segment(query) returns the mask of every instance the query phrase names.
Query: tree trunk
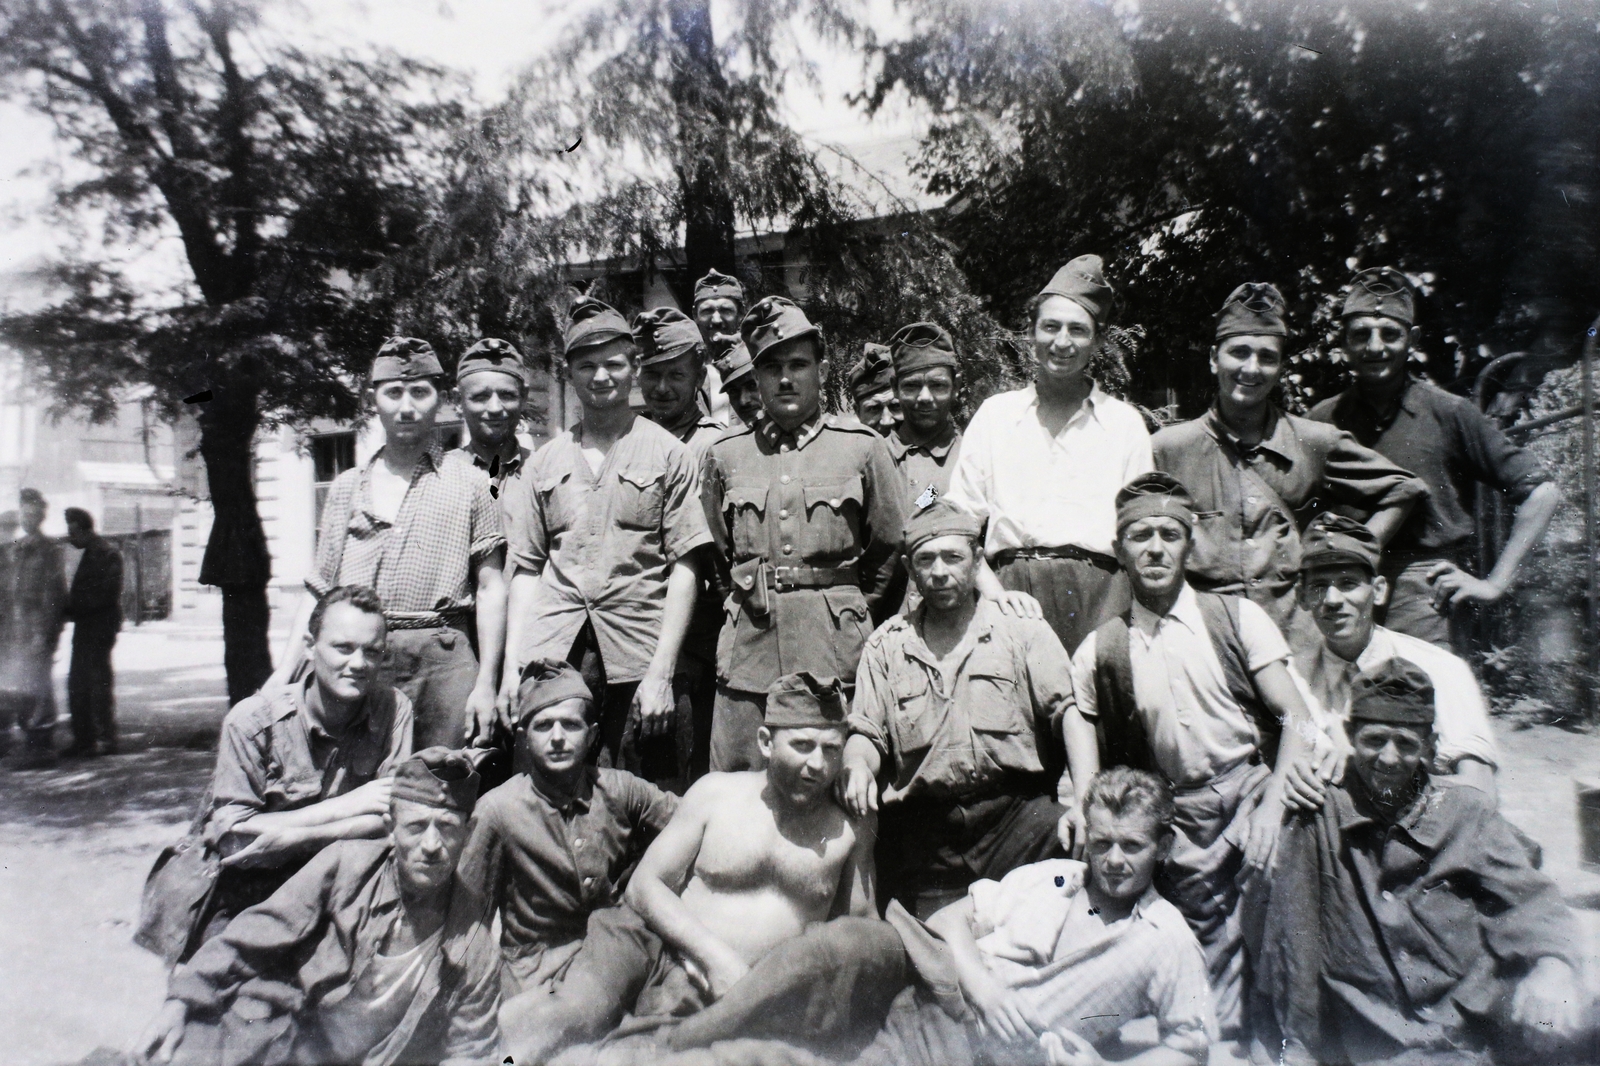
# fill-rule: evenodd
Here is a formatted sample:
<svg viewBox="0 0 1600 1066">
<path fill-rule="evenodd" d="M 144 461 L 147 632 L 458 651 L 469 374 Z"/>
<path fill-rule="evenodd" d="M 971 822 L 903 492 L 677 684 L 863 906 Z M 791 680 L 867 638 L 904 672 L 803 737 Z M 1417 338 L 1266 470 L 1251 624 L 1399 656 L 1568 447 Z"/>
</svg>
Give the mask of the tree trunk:
<svg viewBox="0 0 1600 1066">
<path fill-rule="evenodd" d="M 214 518 L 199 576 L 200 583 L 218 586 L 222 592 L 226 676 L 230 703 L 235 703 L 257 691 L 273 670 L 268 637 L 270 616 L 267 593 L 271 562 L 258 509 L 253 476 L 253 444 L 260 421 L 254 390 L 232 390 L 212 384 L 213 398 L 200 413 L 200 452 L 205 462 Z"/>
<path fill-rule="evenodd" d="M 670 0 L 668 11 L 676 42 L 673 52 L 670 92 L 677 111 L 682 154 L 679 172 L 685 224 L 685 276 L 681 281 L 686 296 L 694 281 L 712 268 L 734 274 L 734 202 L 726 181 L 729 172 L 726 133 L 729 116 L 727 101 L 728 85 L 716 55 L 709 0 Z"/>
</svg>

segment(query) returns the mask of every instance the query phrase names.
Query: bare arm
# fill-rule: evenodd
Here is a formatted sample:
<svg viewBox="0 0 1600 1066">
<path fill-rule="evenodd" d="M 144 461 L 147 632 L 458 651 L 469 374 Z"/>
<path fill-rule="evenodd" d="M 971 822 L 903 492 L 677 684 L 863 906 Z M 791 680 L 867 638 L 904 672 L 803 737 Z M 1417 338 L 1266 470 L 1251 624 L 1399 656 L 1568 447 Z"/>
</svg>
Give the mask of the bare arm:
<svg viewBox="0 0 1600 1066">
<path fill-rule="evenodd" d="M 852 734 L 846 742 L 843 757 L 843 764 L 837 787 L 840 803 L 852 817 L 860 818 L 878 809 L 879 801 L 876 777 L 881 767 L 881 756 L 875 744 L 863 734 Z"/>
<path fill-rule="evenodd" d="M 640 718 L 641 736 L 663 735 L 671 731 L 675 706 L 672 684 L 681 647 L 692 617 L 699 586 L 699 562 L 695 552 L 676 558 L 669 571 L 662 629 L 651 662 L 634 695 L 633 706 Z"/>
<path fill-rule="evenodd" d="M 1076 705 L 1067 708 L 1062 718 L 1063 740 L 1078 807 L 1082 810 L 1085 796 L 1092 779 L 1100 771 L 1098 741 L 1095 726 L 1084 717 Z"/>
<path fill-rule="evenodd" d="M 1472 602 L 1497 603 L 1513 585 L 1517 571 L 1526 556 L 1544 536 L 1560 503 L 1560 490 L 1553 481 L 1536 485 L 1530 494 L 1517 508 L 1508 540 L 1491 573 L 1485 579 L 1479 579 L 1449 562 L 1439 562 L 1425 575 L 1433 587 L 1435 608 L 1443 611 Z"/>
<path fill-rule="evenodd" d="M 874 852 L 876 841 L 876 813 L 871 813 L 854 821 L 855 842 L 841 872 L 840 884 L 830 916 L 876 917 Z"/>
<path fill-rule="evenodd" d="M 505 548 L 499 547 L 480 562 L 476 574 L 475 617 L 479 646 L 479 671 L 477 681 L 467 703 L 468 725 L 468 742 L 481 746 L 489 744 L 495 721 L 499 675 L 504 655 L 507 614 L 507 592 L 503 574 Z"/>
<path fill-rule="evenodd" d="M 710 982 L 714 997 L 719 997 L 749 970 L 743 959 L 696 917 L 679 896 L 690 881 L 711 812 L 727 795 L 718 774 L 692 785 L 672 820 L 645 852 L 626 891 L 626 900 L 660 938 L 697 966 Z"/>
<path fill-rule="evenodd" d="M 1255 673 L 1254 680 L 1258 694 L 1269 709 L 1284 723 L 1276 763 L 1260 806 L 1253 819 L 1246 847 L 1246 863 L 1257 870 L 1269 863 L 1286 804 L 1300 810 L 1314 810 L 1321 806 L 1323 785 L 1310 764 L 1315 729 L 1308 710 L 1284 662 L 1270 663 Z"/>
<path fill-rule="evenodd" d="M 1377 538 L 1381 544 L 1386 544 L 1402 527 L 1416 503 L 1414 498 L 1375 511 L 1365 524 Z"/>
<path fill-rule="evenodd" d="M 272 821 L 280 816 L 297 812 L 277 812 L 248 820 L 236 826 L 230 833 L 239 837 L 254 836 L 249 845 L 221 860 L 221 865 L 250 867 L 279 865 L 287 857 L 317 851 L 328 844 L 341 840 L 376 839 L 387 835 L 390 827 L 385 816 L 372 814 L 352 816 L 307 826 L 295 826 Z"/>
<path fill-rule="evenodd" d="M 521 652 L 526 643 L 529 618 L 539 579 L 538 573 L 519 568 L 514 570 L 509 581 L 507 620 L 504 644 L 504 665 L 500 695 L 497 704 L 503 726 L 509 731 L 511 727 L 512 704 L 525 660 Z"/>
<path fill-rule="evenodd" d="M 972 898 L 968 896 L 943 908 L 928 919 L 927 925 L 943 939 L 949 948 L 963 994 L 976 1009 L 983 1026 L 1002 1040 L 1012 1043 L 1030 1039 L 1047 1028 L 1013 992 L 1002 985 L 989 970 L 977 945 L 972 926 L 974 914 Z"/>
</svg>

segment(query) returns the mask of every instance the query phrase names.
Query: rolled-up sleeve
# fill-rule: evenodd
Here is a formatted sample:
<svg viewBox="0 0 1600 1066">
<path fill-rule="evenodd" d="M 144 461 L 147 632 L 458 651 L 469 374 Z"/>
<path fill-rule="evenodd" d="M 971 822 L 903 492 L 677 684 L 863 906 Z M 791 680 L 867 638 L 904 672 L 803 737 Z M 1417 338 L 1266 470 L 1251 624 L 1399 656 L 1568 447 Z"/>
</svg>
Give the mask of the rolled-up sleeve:
<svg viewBox="0 0 1600 1066">
<path fill-rule="evenodd" d="M 1326 492 L 1336 502 L 1370 514 L 1379 510 L 1419 500 L 1428 495 L 1427 484 L 1414 474 L 1397 466 L 1379 453 L 1362 445 L 1348 432 L 1340 431 L 1329 451 L 1323 476 Z"/>
<path fill-rule="evenodd" d="M 1025 620 L 1023 649 L 1028 671 L 1032 699 L 1037 719 L 1049 722 L 1053 735 L 1060 735 L 1059 723 L 1075 700 L 1073 664 L 1060 640 L 1046 622 L 1035 620 Z"/>
<path fill-rule="evenodd" d="M 1467 664 L 1454 656 L 1442 652 L 1437 658 L 1430 656 L 1425 668 L 1435 686 L 1437 747 L 1435 755 L 1435 771 L 1452 774 L 1461 758 L 1473 758 L 1492 766 L 1498 766 L 1498 751 L 1490 724 L 1488 709 L 1477 681 Z"/>
<path fill-rule="evenodd" d="M 487 475 L 472 468 L 477 475 L 474 481 L 471 508 L 470 535 L 470 558 L 474 566 L 480 565 L 507 544 L 502 525 L 502 508 L 491 491 L 491 483 Z"/>
<path fill-rule="evenodd" d="M 521 569 L 536 574 L 543 572 L 549 552 L 544 519 L 536 486 L 540 476 L 538 461 L 540 457 L 537 453 L 518 477 L 507 482 L 504 488 L 505 496 L 502 507 L 508 553 L 506 566 L 508 574 Z"/>
<path fill-rule="evenodd" d="M 1470 405 L 1462 404 L 1457 407 L 1457 431 L 1474 479 L 1508 494 L 1516 504 L 1524 501 L 1536 486 L 1551 480 L 1550 473 L 1527 448 L 1514 444 L 1492 419 Z"/>
<path fill-rule="evenodd" d="M 851 734 L 864 736 L 876 747 L 881 757 L 889 758 L 888 701 L 893 699 L 892 688 L 888 675 L 888 664 L 882 642 L 876 635 L 868 640 L 863 650 L 856 677 L 856 687 L 847 723 Z"/>
<path fill-rule="evenodd" d="M 667 462 L 664 483 L 661 535 L 664 555 L 670 563 L 713 541 L 701 495 L 701 472 L 696 465 L 693 452 L 686 446 L 675 451 Z"/>
</svg>

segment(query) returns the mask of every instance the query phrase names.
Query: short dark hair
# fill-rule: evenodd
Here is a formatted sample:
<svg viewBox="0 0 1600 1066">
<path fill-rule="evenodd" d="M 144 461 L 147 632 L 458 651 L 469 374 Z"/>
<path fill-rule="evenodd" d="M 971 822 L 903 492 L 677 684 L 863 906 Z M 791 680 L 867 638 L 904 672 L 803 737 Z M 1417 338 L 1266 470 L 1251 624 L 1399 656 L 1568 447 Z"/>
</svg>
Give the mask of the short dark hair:
<svg viewBox="0 0 1600 1066">
<path fill-rule="evenodd" d="M 365 613 L 374 614 L 382 618 L 384 611 L 382 601 L 378 594 L 370 587 L 358 585 L 336 586 L 319 599 L 310 616 L 308 623 L 308 631 L 314 639 L 320 635 L 323 618 L 330 607 L 339 603 L 346 603 Z"/>
<path fill-rule="evenodd" d="M 1168 783 L 1153 773 L 1124 766 L 1117 766 L 1102 771 L 1093 778 L 1084 800 L 1084 817 L 1092 807 L 1100 806 L 1115 817 L 1140 811 L 1150 817 L 1161 834 L 1171 831 L 1176 813 L 1172 790 Z"/>
<path fill-rule="evenodd" d="M 94 521 L 92 515 L 86 510 L 75 507 L 68 507 L 62 514 L 67 525 L 80 525 L 92 531 L 94 527 Z"/>
</svg>

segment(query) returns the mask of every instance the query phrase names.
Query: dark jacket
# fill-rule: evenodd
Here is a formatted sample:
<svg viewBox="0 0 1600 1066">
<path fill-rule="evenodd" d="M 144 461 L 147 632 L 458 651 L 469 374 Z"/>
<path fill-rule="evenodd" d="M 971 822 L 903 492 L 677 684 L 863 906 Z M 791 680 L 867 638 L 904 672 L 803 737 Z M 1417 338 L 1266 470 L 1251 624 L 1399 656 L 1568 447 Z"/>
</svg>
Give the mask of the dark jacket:
<svg viewBox="0 0 1600 1066">
<path fill-rule="evenodd" d="M 66 618 L 76 623 L 78 633 L 89 627 L 114 633 L 122 622 L 123 560 L 120 552 L 101 536 L 95 534 L 84 549 L 72 582 L 66 609 Z"/>
</svg>

